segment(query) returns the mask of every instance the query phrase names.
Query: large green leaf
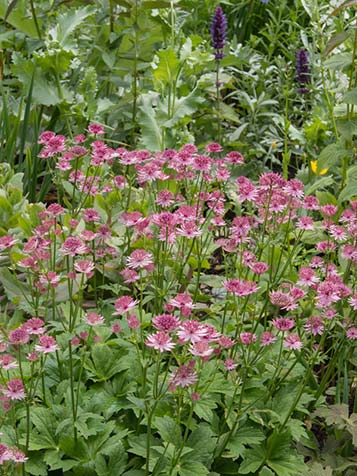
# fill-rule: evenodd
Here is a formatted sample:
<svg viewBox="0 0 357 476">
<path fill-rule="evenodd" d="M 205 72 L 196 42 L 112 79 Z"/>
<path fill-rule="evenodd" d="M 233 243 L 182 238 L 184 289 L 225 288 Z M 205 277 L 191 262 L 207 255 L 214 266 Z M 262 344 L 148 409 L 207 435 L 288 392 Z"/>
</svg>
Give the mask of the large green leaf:
<svg viewBox="0 0 357 476">
<path fill-rule="evenodd" d="M 341 162 L 341 160 L 351 153 L 345 149 L 340 143 L 335 143 L 327 146 L 322 150 L 318 158 L 317 173 L 319 173 L 327 168 L 327 169 Z"/>
<path fill-rule="evenodd" d="M 27 0 L 20 0 L 16 2 L 10 13 L 8 12 L 9 8 L 8 0 L 0 0 L 0 18 L 4 19 L 7 14 L 6 22 L 13 26 L 17 30 L 32 38 L 38 38 L 36 26 L 33 18 L 28 16 L 27 12 L 28 2 Z M 38 19 L 39 26 L 41 27 L 41 21 L 42 20 Z"/>
<path fill-rule="evenodd" d="M 138 121 L 141 128 L 141 144 L 146 148 L 153 152 L 162 150 L 162 133 L 158 123 L 156 119 L 156 111 L 152 106 L 150 102 L 149 98 L 143 98 L 143 103 L 140 109 L 138 117 Z"/>
<path fill-rule="evenodd" d="M 126 360 L 124 356 L 124 352 L 115 351 L 105 344 L 99 344 L 94 346 L 91 355 L 91 360 L 87 360 L 84 365 L 86 369 L 91 371 L 95 376 L 95 381 L 103 381 L 108 380 L 116 374 L 128 368 L 130 365 Z"/>
<path fill-rule="evenodd" d="M 163 440 L 164 441 L 179 446 L 182 439 L 181 430 L 179 426 L 174 419 L 168 416 L 162 417 L 156 417 L 153 425 L 157 428 L 158 432 Z"/>
<path fill-rule="evenodd" d="M 70 36 L 83 22 L 87 18 L 94 13 L 94 9 L 88 6 L 74 10 L 69 8 L 65 13 L 59 15 L 57 21 L 56 26 L 50 30 L 50 34 L 54 40 L 59 42 L 64 48 L 68 47 L 68 40 Z"/>
<path fill-rule="evenodd" d="M 177 57 L 176 53 L 173 49 L 169 48 L 168 49 L 162 50 L 157 53 L 159 59 L 156 70 L 155 68 L 153 72 L 155 79 L 165 84 L 172 82 L 176 77 L 178 73 L 179 69 L 180 62 Z"/>
<path fill-rule="evenodd" d="M 225 453 L 224 457 L 237 458 L 243 455 L 245 451 L 247 445 L 253 446 L 258 444 L 265 440 L 265 436 L 259 425 L 255 424 L 251 422 L 247 422 L 240 425 L 237 431 L 233 437 L 232 437 L 227 445 L 228 453 Z"/>
</svg>

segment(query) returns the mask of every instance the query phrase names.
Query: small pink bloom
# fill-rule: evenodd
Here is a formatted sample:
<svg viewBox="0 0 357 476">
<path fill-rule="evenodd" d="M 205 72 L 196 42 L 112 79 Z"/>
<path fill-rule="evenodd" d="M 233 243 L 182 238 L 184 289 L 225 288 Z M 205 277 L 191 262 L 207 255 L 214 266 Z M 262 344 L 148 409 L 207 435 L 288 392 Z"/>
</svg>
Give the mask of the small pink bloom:
<svg viewBox="0 0 357 476">
<path fill-rule="evenodd" d="M 42 326 L 46 325 L 42 319 L 38 318 L 30 318 L 24 325 L 25 328 L 30 335 L 38 335 L 42 334 L 47 330 Z"/>
<path fill-rule="evenodd" d="M 100 217 L 98 212 L 95 209 L 91 208 L 85 208 L 83 212 L 83 219 L 87 222 L 98 222 L 100 221 Z"/>
<path fill-rule="evenodd" d="M 213 142 L 214 143 L 209 143 L 205 148 L 205 152 L 214 153 L 221 152 L 223 149 L 221 145 L 219 143 Z"/>
<path fill-rule="evenodd" d="M 298 335 L 296 334 L 290 334 L 286 336 L 284 340 L 283 346 L 290 349 L 291 350 L 299 350 L 301 349 L 303 344 L 302 343 Z"/>
<path fill-rule="evenodd" d="M 277 318 L 272 321 L 272 325 L 278 330 L 283 332 L 288 331 L 294 327 L 295 323 L 294 319 L 285 318 L 281 317 L 282 318 Z"/>
<path fill-rule="evenodd" d="M 115 301 L 114 306 L 116 311 L 112 314 L 115 315 L 121 315 L 133 309 L 137 305 L 139 301 L 138 300 L 134 300 L 129 296 L 122 296 Z"/>
<path fill-rule="evenodd" d="M 140 326 L 140 322 L 136 315 L 134 314 L 127 314 L 127 319 L 128 325 L 130 329 L 136 329 Z"/>
<path fill-rule="evenodd" d="M 253 344 L 256 340 L 256 335 L 249 332 L 245 332 L 240 334 L 240 339 L 242 343 L 242 344 L 246 345 Z"/>
<path fill-rule="evenodd" d="M 346 335 L 349 340 L 356 340 L 357 338 L 357 328 L 353 327 L 352 327 L 347 330 Z"/>
<path fill-rule="evenodd" d="M 138 249 L 134 251 L 133 251 L 129 257 L 127 259 L 127 264 L 128 268 L 139 269 L 141 269 L 153 264 L 153 254 L 142 249 Z"/>
<path fill-rule="evenodd" d="M 12 456 L 10 448 L 7 445 L 3 444 L 0 443 L 0 465 L 7 461 L 10 461 Z"/>
<path fill-rule="evenodd" d="M 324 330 L 324 324 L 322 318 L 318 316 L 313 316 L 309 318 L 308 318 L 304 327 L 306 331 L 314 335 L 314 336 L 318 335 L 322 335 Z"/>
<path fill-rule="evenodd" d="M 240 297 L 249 295 L 254 293 L 258 291 L 258 286 L 253 282 L 244 280 L 234 279 L 233 279 L 228 281 L 226 280 L 223 281 L 223 285 L 227 290 L 228 292 L 232 293 L 237 296 L 241 296 Z"/>
<path fill-rule="evenodd" d="M 15 239 L 10 235 L 5 235 L 0 238 L 0 251 L 10 248 L 18 241 Z"/>
<path fill-rule="evenodd" d="M 134 269 L 124 268 L 120 273 L 123 278 L 124 282 L 128 284 L 135 282 L 141 277 L 139 275 Z"/>
<path fill-rule="evenodd" d="M 231 371 L 235 369 L 238 365 L 233 359 L 229 358 L 224 361 L 224 365 L 226 369 L 226 370 Z"/>
<path fill-rule="evenodd" d="M 210 347 L 208 343 L 203 341 L 200 341 L 195 343 L 191 343 L 189 350 L 191 354 L 196 356 L 203 357 L 208 357 L 213 353 L 213 349 L 214 348 Z"/>
<path fill-rule="evenodd" d="M 95 135 L 102 134 L 104 134 L 104 127 L 99 124 L 95 123 L 90 123 L 88 127 L 88 132 Z"/>
<path fill-rule="evenodd" d="M 104 324 L 104 318 L 103 316 L 98 314 L 99 313 L 92 312 L 88 312 L 90 313 L 86 313 L 84 317 L 84 321 L 89 325 L 91 326 L 100 325 Z"/>
<path fill-rule="evenodd" d="M 30 352 L 27 356 L 27 360 L 31 362 L 35 362 L 38 361 L 39 357 L 39 356 L 38 352 L 33 351 L 35 352 Z"/>
<path fill-rule="evenodd" d="M 12 368 L 16 368 L 18 367 L 18 363 L 16 361 L 14 357 L 8 354 L 3 354 L 5 355 L 0 355 L 0 368 L 2 368 L 7 371 Z"/>
<path fill-rule="evenodd" d="M 16 329 L 12 331 L 10 331 L 9 336 L 9 343 L 15 345 L 25 344 L 28 343 L 29 339 L 30 338 L 29 333 L 24 324 Z"/>
<path fill-rule="evenodd" d="M 201 341 L 203 337 L 207 336 L 207 331 L 200 322 L 193 320 L 187 320 L 181 324 L 177 333 L 179 340 L 181 343 L 185 342 L 190 341 L 194 343 Z"/>
<path fill-rule="evenodd" d="M 158 330 L 166 332 L 171 332 L 175 330 L 179 327 L 180 323 L 180 319 L 170 314 L 162 314 L 154 317 L 153 321 L 153 326 Z"/>
<path fill-rule="evenodd" d="M 157 332 L 157 333 L 149 335 L 144 343 L 148 346 L 160 351 L 160 352 L 169 351 L 173 349 L 175 345 L 170 336 L 164 332 Z"/>
<path fill-rule="evenodd" d="M 117 334 L 121 332 L 121 326 L 120 324 L 116 322 L 117 323 L 113 323 L 111 327 L 111 330 L 113 334 Z"/>
<path fill-rule="evenodd" d="M 271 332 L 270 331 L 266 331 L 261 334 L 260 339 L 261 345 L 262 347 L 270 345 L 276 342 L 277 341 L 277 337 Z"/>
<path fill-rule="evenodd" d="M 35 350 L 37 351 L 45 354 L 54 352 L 58 350 L 59 350 L 59 346 L 57 345 L 56 341 L 52 336 L 44 335 L 39 338 L 39 344 L 35 345 Z"/>
<path fill-rule="evenodd" d="M 16 463 L 22 463 L 27 461 L 28 459 L 24 453 L 20 450 L 16 448 L 12 448 L 11 451 L 11 460 Z"/>
<path fill-rule="evenodd" d="M 321 208 L 320 209 L 323 214 L 329 217 L 331 217 L 337 213 L 338 207 L 334 205 L 329 204 L 327 205 L 321 206 Z"/>
<path fill-rule="evenodd" d="M 8 381 L 6 385 L 7 388 L 2 390 L 3 394 L 11 400 L 20 400 L 25 398 L 25 390 L 21 379 L 11 379 L 13 380 Z"/>
<path fill-rule="evenodd" d="M 177 369 L 175 373 L 171 374 L 169 382 L 170 382 L 169 389 L 174 392 L 179 385 L 183 388 L 194 384 L 197 380 L 197 375 L 194 369 L 194 365 L 195 365 L 194 361 L 190 361 L 188 365 L 183 365 Z"/>
<path fill-rule="evenodd" d="M 77 261 L 74 265 L 75 270 L 80 273 L 86 274 L 88 278 L 92 277 L 94 273 L 93 273 L 95 266 L 94 262 L 90 260 L 79 260 L 81 261 Z"/>
</svg>

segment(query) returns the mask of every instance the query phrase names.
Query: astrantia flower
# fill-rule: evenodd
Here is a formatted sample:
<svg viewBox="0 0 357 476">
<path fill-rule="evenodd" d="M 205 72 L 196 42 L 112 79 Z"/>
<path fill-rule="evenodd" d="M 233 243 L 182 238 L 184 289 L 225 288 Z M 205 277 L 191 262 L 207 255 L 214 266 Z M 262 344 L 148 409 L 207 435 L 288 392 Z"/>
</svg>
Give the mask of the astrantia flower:
<svg viewBox="0 0 357 476">
<path fill-rule="evenodd" d="M 171 332 L 175 330 L 179 327 L 180 323 L 180 321 L 177 317 L 170 314 L 162 314 L 154 317 L 153 321 L 153 326 L 157 329 L 161 331 L 167 332 Z"/>
<path fill-rule="evenodd" d="M 242 343 L 242 344 L 246 345 L 254 343 L 256 340 L 256 335 L 249 332 L 243 332 L 245 333 L 241 333 L 240 336 L 239 336 Z"/>
<path fill-rule="evenodd" d="M 209 357 L 213 352 L 213 348 L 209 346 L 210 345 L 206 342 L 200 341 L 195 343 L 191 343 L 189 350 L 191 354 L 196 356 L 203 357 Z"/>
<path fill-rule="evenodd" d="M 133 251 L 129 257 L 127 259 L 127 264 L 128 268 L 139 269 L 144 268 L 153 264 L 153 254 L 142 249 L 138 249 L 134 251 Z"/>
<path fill-rule="evenodd" d="M 163 332 L 157 332 L 157 333 L 149 335 L 146 340 L 145 343 L 147 346 L 152 347 L 156 350 L 159 350 L 160 352 L 169 351 L 173 349 L 175 345 L 175 344 L 172 340 L 172 339 L 167 333 Z"/>
<path fill-rule="evenodd" d="M 11 451 L 9 447 L 7 445 L 3 444 L 0 443 L 0 465 L 4 464 L 3 463 L 12 459 L 11 457 L 12 457 Z"/>
<path fill-rule="evenodd" d="M 59 346 L 57 345 L 56 341 L 52 336 L 44 335 L 39 338 L 39 343 L 35 346 L 35 350 L 37 351 L 45 354 L 54 352 L 58 350 L 59 350 Z"/>
<path fill-rule="evenodd" d="M 277 337 L 271 332 L 269 331 L 265 331 L 267 332 L 263 332 L 260 337 L 260 342 L 262 347 L 270 345 L 276 342 L 277 341 Z"/>
<path fill-rule="evenodd" d="M 0 368 L 2 368 L 7 371 L 8 370 L 12 368 L 16 368 L 18 367 L 18 363 L 16 361 L 14 357 L 8 354 L 3 354 L 5 355 L 0 355 Z"/>
<path fill-rule="evenodd" d="M 348 339 L 353 340 L 357 339 L 357 328 L 352 327 L 347 330 L 346 335 Z"/>
<path fill-rule="evenodd" d="M 0 251 L 4 250 L 5 249 L 10 248 L 15 244 L 17 240 L 13 238 L 13 237 L 9 235 L 5 235 L 0 238 Z"/>
<path fill-rule="evenodd" d="M 84 254 L 89 252 L 90 250 L 88 246 L 84 244 L 80 238 L 76 237 L 70 237 L 65 240 L 60 249 L 63 255 L 75 256 L 77 254 Z"/>
<path fill-rule="evenodd" d="M 131 310 L 138 304 L 138 300 L 135 300 L 129 296 L 121 296 L 123 297 L 117 299 L 115 302 L 114 306 L 116 311 L 112 314 L 115 315 L 121 315 Z"/>
<path fill-rule="evenodd" d="M 234 370 L 237 366 L 238 365 L 233 359 L 229 358 L 224 361 L 224 365 L 226 369 L 226 370 L 230 371 Z"/>
<path fill-rule="evenodd" d="M 200 322 L 193 320 L 187 320 L 181 324 L 177 333 L 180 343 L 190 341 L 194 343 L 199 341 L 207 335 L 207 329 L 203 327 L 203 326 Z"/>
<path fill-rule="evenodd" d="M 304 327 L 306 331 L 316 336 L 317 335 L 322 335 L 324 330 L 324 324 L 322 318 L 318 316 L 313 316 L 309 318 L 308 318 L 306 323 Z"/>
<path fill-rule="evenodd" d="M 84 317 L 84 321 L 89 325 L 91 326 L 100 325 L 104 324 L 104 317 L 94 312 L 88 312 L 90 313 L 86 313 Z"/>
<path fill-rule="evenodd" d="M 298 335 L 296 334 L 290 334 L 286 336 L 284 340 L 283 346 L 290 349 L 291 350 L 299 350 L 301 349 L 303 344 L 302 343 Z"/>
<path fill-rule="evenodd" d="M 28 459 L 24 453 L 20 450 L 17 448 L 11 448 L 11 460 L 16 463 L 22 463 L 27 461 Z"/>
<path fill-rule="evenodd" d="M 190 361 L 188 365 L 183 365 L 177 369 L 175 373 L 170 376 L 170 382 L 169 389 L 172 391 L 176 390 L 177 387 L 180 386 L 184 388 L 193 384 L 197 381 L 197 375 L 194 370 L 194 361 Z"/>
<path fill-rule="evenodd" d="M 29 340 L 29 333 L 25 325 L 23 325 L 12 331 L 10 331 L 9 336 L 9 343 L 13 344 L 14 345 L 26 344 Z"/>
<path fill-rule="evenodd" d="M 215 55 L 216 60 L 220 60 L 224 57 L 223 50 L 225 44 L 227 24 L 226 18 L 221 7 L 219 5 L 216 9 L 211 21 L 211 25 L 210 29 L 212 44 L 213 48 L 216 50 Z"/>
<path fill-rule="evenodd" d="M 6 385 L 6 389 L 2 390 L 3 394 L 11 400 L 20 400 L 25 398 L 25 390 L 21 379 L 13 379 L 9 381 L 8 381 Z"/>
<path fill-rule="evenodd" d="M 226 280 L 223 281 L 223 285 L 227 290 L 229 292 L 234 294 L 238 296 L 246 296 L 256 292 L 259 289 L 256 283 L 250 281 L 235 279 L 233 279 L 228 281 Z"/>
<path fill-rule="evenodd" d="M 294 327 L 295 323 L 294 319 L 285 318 L 281 317 L 281 318 L 274 319 L 272 322 L 272 324 L 277 330 L 282 331 L 288 331 Z"/>
</svg>

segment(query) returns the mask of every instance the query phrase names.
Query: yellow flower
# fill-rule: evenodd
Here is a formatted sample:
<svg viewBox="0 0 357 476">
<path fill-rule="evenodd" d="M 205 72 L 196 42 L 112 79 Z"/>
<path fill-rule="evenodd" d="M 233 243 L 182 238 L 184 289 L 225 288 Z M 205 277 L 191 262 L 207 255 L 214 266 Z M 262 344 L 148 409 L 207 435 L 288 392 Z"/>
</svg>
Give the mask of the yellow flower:
<svg viewBox="0 0 357 476">
<path fill-rule="evenodd" d="M 325 168 L 323 169 L 319 172 L 317 172 L 318 166 L 318 161 L 316 160 L 314 161 L 310 161 L 310 163 L 311 169 L 314 174 L 323 175 L 327 173 L 328 172 L 328 168 Z"/>
</svg>

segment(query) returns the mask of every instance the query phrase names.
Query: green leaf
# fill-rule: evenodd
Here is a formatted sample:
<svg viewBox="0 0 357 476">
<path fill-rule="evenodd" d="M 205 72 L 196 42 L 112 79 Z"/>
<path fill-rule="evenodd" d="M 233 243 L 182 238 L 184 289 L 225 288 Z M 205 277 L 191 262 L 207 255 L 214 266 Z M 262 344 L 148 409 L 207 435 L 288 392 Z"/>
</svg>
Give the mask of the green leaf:
<svg viewBox="0 0 357 476">
<path fill-rule="evenodd" d="M 317 191 L 315 190 L 326 188 L 333 184 L 334 180 L 332 176 L 325 176 L 320 178 L 319 178 L 311 185 L 305 190 L 305 194 L 306 196 L 311 195 Z"/>
<path fill-rule="evenodd" d="M 12 274 L 10 270 L 5 268 L 0 268 L 0 281 L 5 291 L 7 298 L 12 302 L 18 305 L 24 311 L 32 313 L 33 311 L 31 304 L 26 301 L 25 296 L 30 296 L 30 292 L 28 286 L 18 280 L 16 276 Z"/>
<path fill-rule="evenodd" d="M 333 166 L 339 163 L 344 158 L 351 154 L 347 150 L 338 143 L 334 143 L 336 144 L 331 144 L 325 147 L 318 156 L 317 173 L 320 173 L 324 169 L 328 169 Z"/>
<path fill-rule="evenodd" d="M 307 466 L 304 464 L 302 456 L 297 456 L 288 454 L 278 458 L 276 460 L 270 459 L 267 462 L 268 466 L 276 472 L 277 476 L 295 476 L 298 474 L 306 474 Z"/>
<path fill-rule="evenodd" d="M 357 103 L 357 88 L 353 88 L 346 92 L 341 101 L 347 104 L 352 104 L 356 105 Z"/>
<path fill-rule="evenodd" d="M 141 143 L 144 147 L 153 152 L 162 150 L 162 133 L 156 118 L 156 113 L 150 102 L 149 98 L 144 97 L 142 98 L 143 102 L 138 117 L 138 122 L 141 127 Z"/>
<path fill-rule="evenodd" d="M 83 7 L 75 10 L 71 9 L 67 9 L 66 13 L 60 14 L 57 18 L 56 27 L 49 31 L 54 41 L 57 41 L 64 47 L 68 46 L 68 39 L 71 34 L 82 24 L 84 20 L 94 13 L 94 10 L 90 7 Z"/>
<path fill-rule="evenodd" d="M 0 18 L 5 19 L 6 16 L 6 22 L 13 26 L 17 30 L 32 38 L 38 38 L 36 26 L 33 18 L 28 16 L 27 11 L 27 7 L 28 3 L 27 0 L 18 0 L 12 7 L 11 3 L 9 6 L 7 0 L 0 0 Z M 38 17 L 39 28 L 41 28 L 42 22 Z"/>
<path fill-rule="evenodd" d="M 265 451 L 261 446 L 257 446 L 253 448 L 245 449 L 243 456 L 243 461 L 239 467 L 239 474 L 244 474 L 255 473 L 265 460 Z"/>
<path fill-rule="evenodd" d="M 205 423 L 201 423 L 191 434 L 187 441 L 186 445 L 194 450 L 194 455 L 195 459 L 204 462 L 210 461 L 213 457 L 213 451 L 214 451 L 217 439 L 211 429 L 209 425 Z"/>
<path fill-rule="evenodd" d="M 341 192 L 338 197 L 338 202 L 341 203 L 345 201 L 349 201 L 352 197 L 356 197 L 357 195 L 357 182 L 352 183 L 348 184 L 347 184 Z"/>
<path fill-rule="evenodd" d="M 24 466 L 26 471 L 33 476 L 47 476 L 47 465 L 44 463 L 43 458 L 43 454 L 41 453 L 31 453 L 30 452 L 28 461 L 26 461 Z"/>
<path fill-rule="evenodd" d="M 325 67 L 330 69 L 337 70 L 343 70 L 348 67 L 351 66 L 352 61 L 352 57 L 351 53 L 345 53 L 347 52 L 343 53 L 340 53 L 332 55 L 329 59 L 325 61 Z"/>
<path fill-rule="evenodd" d="M 124 353 L 121 351 L 115 351 L 105 344 L 94 345 L 91 355 L 91 361 L 87 360 L 84 366 L 86 369 L 92 371 L 96 377 L 95 381 L 103 381 L 108 380 L 116 374 L 128 368 L 130 364 L 123 359 Z"/>
<path fill-rule="evenodd" d="M 169 48 L 168 49 L 162 50 L 157 53 L 159 60 L 156 68 L 153 72 L 153 76 L 159 81 L 165 84 L 168 84 L 174 80 L 178 74 L 180 62 L 177 57 L 176 53 L 173 49 Z"/>
<path fill-rule="evenodd" d="M 195 95 L 195 91 L 193 91 L 187 96 L 176 99 L 173 114 L 171 119 L 163 123 L 164 127 L 170 128 L 176 125 L 179 121 L 179 120 L 191 115 L 198 110 L 200 105 L 204 102 L 204 98 Z"/>
<path fill-rule="evenodd" d="M 168 416 L 162 417 L 155 417 L 154 425 L 157 429 L 162 439 L 166 442 L 171 443 L 174 445 L 180 445 L 182 439 L 181 430 L 179 426 L 174 419 Z"/>
<path fill-rule="evenodd" d="M 263 432 L 257 424 L 249 422 L 240 425 L 235 435 L 232 437 L 227 445 L 229 452 L 224 455 L 226 457 L 230 457 L 235 459 L 244 454 L 245 449 L 245 445 L 249 445 L 253 446 L 258 444 L 265 440 L 265 436 Z"/>
<path fill-rule="evenodd" d="M 328 466 L 324 467 L 321 463 L 315 462 L 314 462 L 311 467 L 308 473 L 308 476 L 333 476 L 333 469 Z"/>
<path fill-rule="evenodd" d="M 95 461 L 95 468 L 98 476 L 118 476 L 122 475 L 125 470 L 127 461 L 127 454 L 121 442 L 116 438 L 114 447 L 105 447 L 105 446 L 101 449 L 101 453 L 98 454 Z M 110 457 L 105 459 L 104 455 Z"/>
<path fill-rule="evenodd" d="M 274 473 L 266 466 L 265 465 L 259 473 L 259 476 L 275 476 L 275 473 Z"/>
<path fill-rule="evenodd" d="M 177 473 L 181 476 L 205 476 L 209 474 L 209 471 L 205 465 L 199 462 L 193 461 L 186 461 L 182 462 L 180 461 L 179 469 L 179 473 Z"/>
<path fill-rule="evenodd" d="M 347 39 L 349 38 L 351 33 L 347 31 L 342 31 L 337 33 L 336 33 L 329 39 L 323 52 L 323 56 L 326 56 L 332 52 L 335 48 L 341 44 Z"/>
<path fill-rule="evenodd" d="M 199 417 L 208 422 L 212 422 L 213 414 L 212 410 L 214 410 L 217 406 L 216 402 L 207 398 L 203 398 L 195 402 L 194 407 L 194 413 Z"/>
<path fill-rule="evenodd" d="M 57 430 L 57 421 L 54 416 L 52 409 L 48 408 L 40 407 L 31 409 L 31 419 L 37 433 L 31 432 L 30 439 L 29 450 L 50 449 L 56 449 L 57 447 L 56 428 Z"/>
</svg>

